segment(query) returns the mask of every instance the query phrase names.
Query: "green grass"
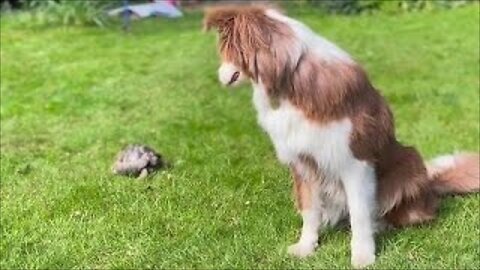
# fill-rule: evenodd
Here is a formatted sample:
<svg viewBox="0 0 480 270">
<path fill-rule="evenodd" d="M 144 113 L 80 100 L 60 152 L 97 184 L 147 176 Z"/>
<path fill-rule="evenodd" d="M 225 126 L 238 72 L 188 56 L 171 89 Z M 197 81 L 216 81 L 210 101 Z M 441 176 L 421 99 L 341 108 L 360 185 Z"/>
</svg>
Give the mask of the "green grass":
<svg viewBox="0 0 480 270">
<path fill-rule="evenodd" d="M 321 246 L 313 257 L 303 260 L 292 258 L 286 254 L 286 246 L 295 242 L 301 222 L 293 207 L 289 171 L 277 162 L 270 141 L 257 125 L 249 86 L 230 92 L 218 86 L 216 71 L 218 63 L 214 35 L 200 33 L 200 14 L 194 14 L 178 21 L 153 20 L 135 23 L 131 35 L 115 30 L 88 28 L 28 28 L 16 22 L 14 16 L 4 16 L 1 21 L 1 250 L 0 268 L 150 268 L 350 268 L 349 231 L 330 229 L 321 236 Z M 479 5 L 454 10 L 393 16 L 381 15 L 350 17 L 322 16 L 313 12 L 297 13 L 297 17 L 350 52 L 366 67 L 374 83 L 388 99 L 396 116 L 397 132 L 401 141 L 418 147 L 426 158 L 458 150 L 479 150 Z M 380 234 L 378 238 L 378 259 L 374 267 L 381 269 L 441 269 L 480 269 L 480 198 L 478 194 L 465 197 L 448 197 L 442 205 L 439 219 L 432 224 Z M 112 176 L 109 168 L 117 151 L 126 144 L 136 142 L 149 144 L 164 154 L 175 167 L 143 182 Z"/>
</svg>

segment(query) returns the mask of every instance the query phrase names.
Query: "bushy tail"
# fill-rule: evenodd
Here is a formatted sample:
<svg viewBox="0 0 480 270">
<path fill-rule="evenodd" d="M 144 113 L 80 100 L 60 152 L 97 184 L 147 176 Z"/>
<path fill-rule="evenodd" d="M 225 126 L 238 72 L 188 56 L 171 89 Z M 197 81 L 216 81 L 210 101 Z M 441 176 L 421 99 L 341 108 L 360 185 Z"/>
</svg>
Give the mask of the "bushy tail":
<svg viewBox="0 0 480 270">
<path fill-rule="evenodd" d="M 439 194 L 462 194 L 474 192 L 478 192 L 480 189 L 480 159 L 478 154 L 466 153 L 460 153 L 462 154 L 447 155 L 438 157 L 430 161 L 427 165 L 427 169 L 432 185 L 433 190 Z"/>
</svg>

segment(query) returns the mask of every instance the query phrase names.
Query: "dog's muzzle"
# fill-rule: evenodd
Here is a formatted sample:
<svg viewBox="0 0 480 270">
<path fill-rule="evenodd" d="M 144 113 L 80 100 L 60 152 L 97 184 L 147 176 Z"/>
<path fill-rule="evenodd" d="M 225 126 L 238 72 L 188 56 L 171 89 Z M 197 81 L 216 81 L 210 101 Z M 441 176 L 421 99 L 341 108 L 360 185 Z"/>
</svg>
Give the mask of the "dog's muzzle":
<svg viewBox="0 0 480 270">
<path fill-rule="evenodd" d="M 238 84 L 241 81 L 242 75 L 241 71 L 232 64 L 230 63 L 225 63 L 220 66 L 220 67 L 218 71 L 219 77 L 220 82 L 225 86 L 234 86 Z"/>
</svg>

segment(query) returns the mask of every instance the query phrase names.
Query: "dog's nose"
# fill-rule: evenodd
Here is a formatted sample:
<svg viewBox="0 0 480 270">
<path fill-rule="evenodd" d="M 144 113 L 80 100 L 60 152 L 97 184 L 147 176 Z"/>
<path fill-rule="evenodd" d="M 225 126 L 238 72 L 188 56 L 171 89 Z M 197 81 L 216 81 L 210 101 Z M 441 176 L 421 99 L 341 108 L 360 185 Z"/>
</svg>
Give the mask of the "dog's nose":
<svg viewBox="0 0 480 270">
<path fill-rule="evenodd" d="M 237 81 L 240 75 L 240 71 L 239 73 L 238 71 L 234 73 L 231 78 L 228 84 L 229 85 L 230 85 Z"/>
</svg>

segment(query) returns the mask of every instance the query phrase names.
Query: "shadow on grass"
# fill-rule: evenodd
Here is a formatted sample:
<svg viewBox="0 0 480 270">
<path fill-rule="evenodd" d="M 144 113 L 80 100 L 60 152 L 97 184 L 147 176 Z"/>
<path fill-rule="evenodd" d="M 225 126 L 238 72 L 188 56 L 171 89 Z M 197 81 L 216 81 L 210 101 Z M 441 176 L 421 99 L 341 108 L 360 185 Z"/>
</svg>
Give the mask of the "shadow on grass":
<svg viewBox="0 0 480 270">
<path fill-rule="evenodd" d="M 438 230 L 439 227 L 443 226 L 441 221 L 444 219 L 449 221 L 453 215 L 458 215 L 462 209 L 461 204 L 449 203 L 449 198 L 457 200 L 462 200 L 472 196 L 477 196 L 474 194 L 463 196 L 451 195 L 443 196 L 435 219 L 429 222 L 415 225 L 408 226 L 401 228 L 394 228 L 385 230 L 378 233 L 376 241 L 377 243 L 377 253 L 380 254 L 384 253 L 392 248 L 392 245 L 397 245 L 397 243 L 393 242 L 396 239 L 400 239 L 402 235 L 406 233 L 407 230 L 420 230 L 424 231 L 431 230 Z"/>
</svg>

